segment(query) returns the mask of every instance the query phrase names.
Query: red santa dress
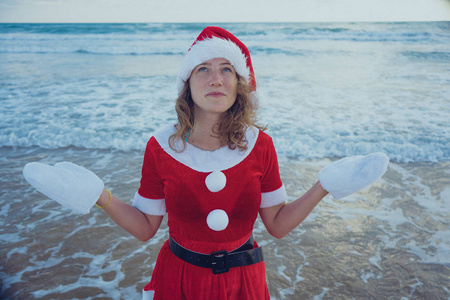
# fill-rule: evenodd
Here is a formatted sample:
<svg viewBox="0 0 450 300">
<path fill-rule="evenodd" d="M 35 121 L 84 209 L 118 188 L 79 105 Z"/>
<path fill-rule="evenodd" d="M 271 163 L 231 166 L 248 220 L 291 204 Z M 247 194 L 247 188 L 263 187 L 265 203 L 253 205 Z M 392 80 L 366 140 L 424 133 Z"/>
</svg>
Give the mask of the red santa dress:
<svg viewBox="0 0 450 300">
<path fill-rule="evenodd" d="M 145 153 L 140 187 L 133 201 L 133 205 L 145 213 L 152 215 L 168 215 L 168 223 L 170 236 L 183 247 L 196 252 L 207 254 L 218 251 L 231 251 L 238 248 L 250 238 L 260 207 L 270 207 L 286 201 L 286 192 L 280 178 L 276 153 L 272 140 L 267 134 L 250 126 L 246 132 L 248 147 L 247 151 L 233 150 L 226 146 L 214 151 L 205 151 L 188 144 L 184 152 L 177 152 L 170 148 L 168 142 L 169 136 L 174 133 L 175 127 L 171 124 L 158 132 L 149 140 Z M 151 293 L 155 299 L 235 300 L 270 299 L 265 278 L 265 269 L 264 262 L 242 267 L 231 268 L 227 273 L 213 274 L 211 269 L 199 267 L 186 262 L 177 257 L 170 251 L 168 241 L 161 248 L 150 282 L 144 289 L 144 293 Z M 220 210 L 227 220 L 215 220 L 211 211 Z M 217 222 L 220 228 L 214 227 Z M 181 140 L 177 146 L 181 147 Z"/>
</svg>

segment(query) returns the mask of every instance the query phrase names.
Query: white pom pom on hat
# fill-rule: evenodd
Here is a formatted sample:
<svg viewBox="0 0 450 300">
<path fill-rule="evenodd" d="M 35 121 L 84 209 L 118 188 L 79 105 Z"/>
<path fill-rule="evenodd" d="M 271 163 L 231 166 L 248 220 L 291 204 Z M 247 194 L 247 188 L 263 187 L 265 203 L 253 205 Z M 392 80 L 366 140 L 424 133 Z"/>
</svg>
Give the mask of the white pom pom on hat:
<svg viewBox="0 0 450 300">
<path fill-rule="evenodd" d="M 209 26 L 203 30 L 194 42 L 184 58 L 179 72 L 177 78 L 177 83 L 178 93 L 180 94 L 184 87 L 185 83 L 189 78 L 194 68 L 200 64 L 211 59 L 218 58 L 224 58 L 229 61 L 239 75 L 244 77 L 252 86 L 254 91 L 256 91 L 256 85 L 254 73 L 249 51 L 245 45 L 237 38 L 233 34 L 222 28 L 213 26 Z"/>
</svg>

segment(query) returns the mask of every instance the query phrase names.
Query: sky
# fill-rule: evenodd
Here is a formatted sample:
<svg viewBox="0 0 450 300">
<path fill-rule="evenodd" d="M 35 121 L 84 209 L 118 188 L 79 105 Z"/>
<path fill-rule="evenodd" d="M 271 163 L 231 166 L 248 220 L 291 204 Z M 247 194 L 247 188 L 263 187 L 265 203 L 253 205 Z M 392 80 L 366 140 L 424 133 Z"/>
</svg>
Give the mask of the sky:
<svg viewBox="0 0 450 300">
<path fill-rule="evenodd" d="M 51 23 L 79 23 L 87 22 L 91 23 L 128 22 L 214 22 L 218 23 L 223 22 L 367 22 L 400 21 L 450 21 L 450 0 L 0 0 L 0 23 L 24 23 L 28 22 Z"/>
</svg>

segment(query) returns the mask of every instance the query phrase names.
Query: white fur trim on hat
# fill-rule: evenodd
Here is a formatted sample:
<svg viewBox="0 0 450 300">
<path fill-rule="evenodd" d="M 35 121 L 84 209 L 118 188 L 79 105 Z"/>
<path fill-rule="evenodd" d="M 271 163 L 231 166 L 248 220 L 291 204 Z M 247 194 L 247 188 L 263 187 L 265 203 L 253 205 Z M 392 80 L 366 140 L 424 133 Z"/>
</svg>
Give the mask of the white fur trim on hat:
<svg viewBox="0 0 450 300">
<path fill-rule="evenodd" d="M 247 59 L 238 46 L 230 40 L 226 40 L 221 38 L 213 37 L 214 38 L 205 39 L 195 43 L 187 53 L 183 61 L 177 77 L 177 83 L 178 93 L 181 93 L 184 87 L 186 81 L 190 78 L 191 74 L 195 67 L 202 63 L 211 59 L 222 57 L 228 60 L 234 68 L 237 73 L 250 81 L 250 71 L 247 65 Z"/>
</svg>

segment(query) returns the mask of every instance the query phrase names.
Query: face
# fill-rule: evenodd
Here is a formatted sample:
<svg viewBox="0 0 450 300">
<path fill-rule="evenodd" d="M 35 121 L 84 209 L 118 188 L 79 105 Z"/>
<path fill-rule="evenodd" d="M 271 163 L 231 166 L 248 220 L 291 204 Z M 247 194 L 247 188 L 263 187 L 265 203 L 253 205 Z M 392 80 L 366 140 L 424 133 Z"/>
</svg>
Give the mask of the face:
<svg viewBox="0 0 450 300">
<path fill-rule="evenodd" d="M 229 109 L 233 105 L 236 100 L 237 94 L 237 87 L 238 81 L 236 73 L 229 61 L 223 58 L 215 58 L 198 65 L 193 71 L 189 79 L 192 98 L 194 102 L 194 113 L 196 117 L 202 113 L 221 115 Z"/>
</svg>

